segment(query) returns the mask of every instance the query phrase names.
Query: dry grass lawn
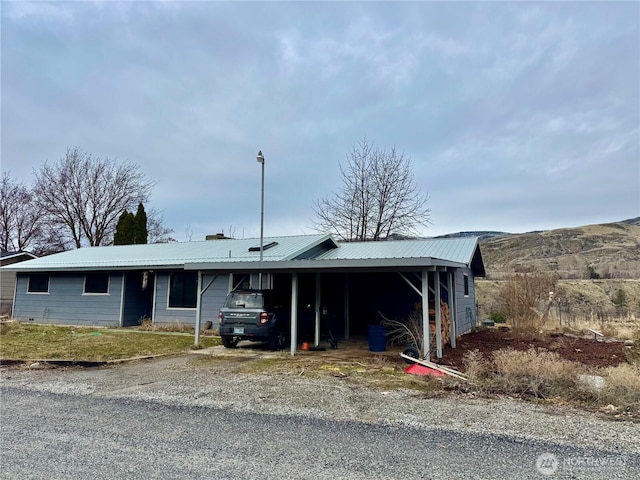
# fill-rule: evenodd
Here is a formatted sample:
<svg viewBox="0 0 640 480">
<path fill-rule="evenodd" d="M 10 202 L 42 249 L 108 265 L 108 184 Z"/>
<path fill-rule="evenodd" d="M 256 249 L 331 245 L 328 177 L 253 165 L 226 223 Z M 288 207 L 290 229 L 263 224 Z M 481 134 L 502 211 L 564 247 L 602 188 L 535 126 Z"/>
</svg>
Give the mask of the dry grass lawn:
<svg viewBox="0 0 640 480">
<path fill-rule="evenodd" d="M 16 322 L 4 323 L 0 335 L 0 359 L 14 359 L 27 361 L 46 360 L 101 361 L 126 358 L 183 352 L 193 347 L 194 337 L 188 334 L 144 332 L 127 329 L 115 329 L 24 324 Z M 212 337 L 201 337 L 201 347 L 207 347 L 219 344 L 219 339 Z"/>
</svg>

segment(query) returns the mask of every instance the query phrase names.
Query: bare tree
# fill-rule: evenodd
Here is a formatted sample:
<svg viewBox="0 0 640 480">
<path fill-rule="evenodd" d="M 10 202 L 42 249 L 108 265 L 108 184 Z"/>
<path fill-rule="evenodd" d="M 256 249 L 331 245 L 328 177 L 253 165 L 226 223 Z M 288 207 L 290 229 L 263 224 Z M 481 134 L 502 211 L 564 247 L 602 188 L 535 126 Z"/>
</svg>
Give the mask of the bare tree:
<svg viewBox="0 0 640 480">
<path fill-rule="evenodd" d="M 389 150 L 376 148 L 364 138 L 348 152 L 346 165 L 340 164 L 340 175 L 342 182 L 342 189 L 331 198 L 323 198 L 315 202 L 314 211 L 316 215 L 315 226 L 318 231 L 332 233 L 343 240 L 350 241 L 384 240 L 393 235 L 407 236 L 417 234 L 418 226 L 428 226 L 431 211 L 426 206 L 429 197 L 421 193 L 414 180 L 411 160 L 393 147 Z"/>
<path fill-rule="evenodd" d="M 129 163 L 119 163 L 112 159 L 94 157 L 76 147 L 67 149 L 66 155 L 55 163 L 44 162 L 40 169 L 35 172 L 35 189 L 37 203 L 44 213 L 49 226 L 53 232 L 57 232 L 61 245 L 69 243 L 75 247 L 105 245 L 111 243 L 118 218 L 123 211 L 135 209 L 139 203 L 147 201 L 154 183 L 147 180 L 137 165 Z"/>
<path fill-rule="evenodd" d="M 521 274 L 515 273 L 509 277 L 500 290 L 499 303 L 500 312 L 507 318 L 516 334 L 526 336 L 535 336 L 547 320 L 552 305 L 556 296 L 557 284 L 559 277 L 556 273 L 535 272 Z"/>
<path fill-rule="evenodd" d="M 33 197 L 32 193 L 22 184 L 12 180 L 8 172 L 3 172 L 0 187 L 0 248 L 5 251 L 14 251 L 35 250 L 43 231 L 43 225 L 41 212 Z"/>
<path fill-rule="evenodd" d="M 175 231 L 165 226 L 163 215 L 155 209 L 150 209 L 147 214 L 148 243 L 169 243 L 176 242 L 176 238 L 169 236 Z"/>
<path fill-rule="evenodd" d="M 191 224 L 188 224 L 185 228 L 185 238 L 187 242 L 191 242 L 193 237 L 193 229 Z"/>
</svg>

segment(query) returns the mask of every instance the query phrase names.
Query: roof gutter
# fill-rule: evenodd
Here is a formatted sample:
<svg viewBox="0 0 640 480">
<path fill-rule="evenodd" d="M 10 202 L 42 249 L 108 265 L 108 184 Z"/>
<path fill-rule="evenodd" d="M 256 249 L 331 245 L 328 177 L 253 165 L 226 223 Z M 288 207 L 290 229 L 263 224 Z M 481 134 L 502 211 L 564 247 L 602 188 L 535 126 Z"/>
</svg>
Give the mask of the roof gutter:
<svg viewBox="0 0 640 480">
<path fill-rule="evenodd" d="M 423 268 L 434 267 L 442 267 L 465 268 L 466 264 L 426 257 L 428 258 L 400 258 L 378 259 L 343 259 L 321 260 L 300 260 L 264 262 L 264 268 L 269 271 L 286 271 L 309 272 L 321 270 L 348 270 L 352 271 L 359 270 L 397 271 L 399 269 L 410 271 Z M 260 269 L 259 265 L 253 265 L 246 262 L 238 262 L 216 263 L 207 262 L 203 263 L 185 263 L 184 270 L 219 271 L 256 271 Z"/>
</svg>

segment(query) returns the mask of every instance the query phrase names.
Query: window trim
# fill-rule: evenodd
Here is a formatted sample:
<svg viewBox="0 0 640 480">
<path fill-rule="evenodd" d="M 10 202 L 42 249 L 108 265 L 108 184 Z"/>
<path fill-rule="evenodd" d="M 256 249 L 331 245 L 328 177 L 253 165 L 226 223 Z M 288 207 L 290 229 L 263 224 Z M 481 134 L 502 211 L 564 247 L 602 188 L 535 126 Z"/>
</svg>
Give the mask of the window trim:
<svg viewBox="0 0 640 480">
<path fill-rule="evenodd" d="M 463 275 L 463 289 L 464 297 L 468 297 L 470 296 L 469 291 L 470 291 L 469 286 L 469 275 L 465 273 Z"/>
<path fill-rule="evenodd" d="M 27 282 L 27 294 L 34 295 L 50 295 L 50 284 L 51 278 L 50 274 L 38 273 L 32 273 L 34 274 L 29 274 Z M 31 281 L 32 277 L 47 277 L 47 291 L 31 291 Z"/>
<path fill-rule="evenodd" d="M 198 272 L 192 271 L 175 271 L 169 273 L 167 296 L 167 310 L 197 310 L 197 294 L 198 284 L 197 280 Z M 193 307 L 181 306 L 171 306 L 172 279 L 175 274 L 179 274 L 184 275 L 192 273 L 196 275 L 195 293 L 196 295 L 195 300 L 195 304 Z"/>
<path fill-rule="evenodd" d="M 83 291 L 82 296 L 101 296 L 110 295 L 110 281 L 111 275 L 108 273 L 88 272 L 90 273 L 85 273 L 83 287 Z M 102 292 L 87 292 L 87 277 L 91 275 L 95 275 L 106 276 L 107 280 L 106 291 Z"/>
</svg>

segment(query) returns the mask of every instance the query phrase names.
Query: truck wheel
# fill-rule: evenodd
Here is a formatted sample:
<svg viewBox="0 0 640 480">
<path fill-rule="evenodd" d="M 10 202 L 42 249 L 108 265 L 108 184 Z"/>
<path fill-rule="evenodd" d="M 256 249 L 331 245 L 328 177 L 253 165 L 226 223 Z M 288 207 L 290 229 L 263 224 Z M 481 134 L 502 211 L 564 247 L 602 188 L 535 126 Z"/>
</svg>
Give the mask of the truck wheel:
<svg viewBox="0 0 640 480">
<path fill-rule="evenodd" d="M 237 345 L 239 340 L 234 337 L 230 336 L 222 336 L 221 338 L 223 346 L 227 348 L 235 348 Z"/>
<path fill-rule="evenodd" d="M 285 339 L 284 335 L 282 333 L 278 333 L 272 337 L 269 342 L 269 346 L 271 350 L 275 351 L 279 351 L 280 350 L 284 347 Z"/>
</svg>

